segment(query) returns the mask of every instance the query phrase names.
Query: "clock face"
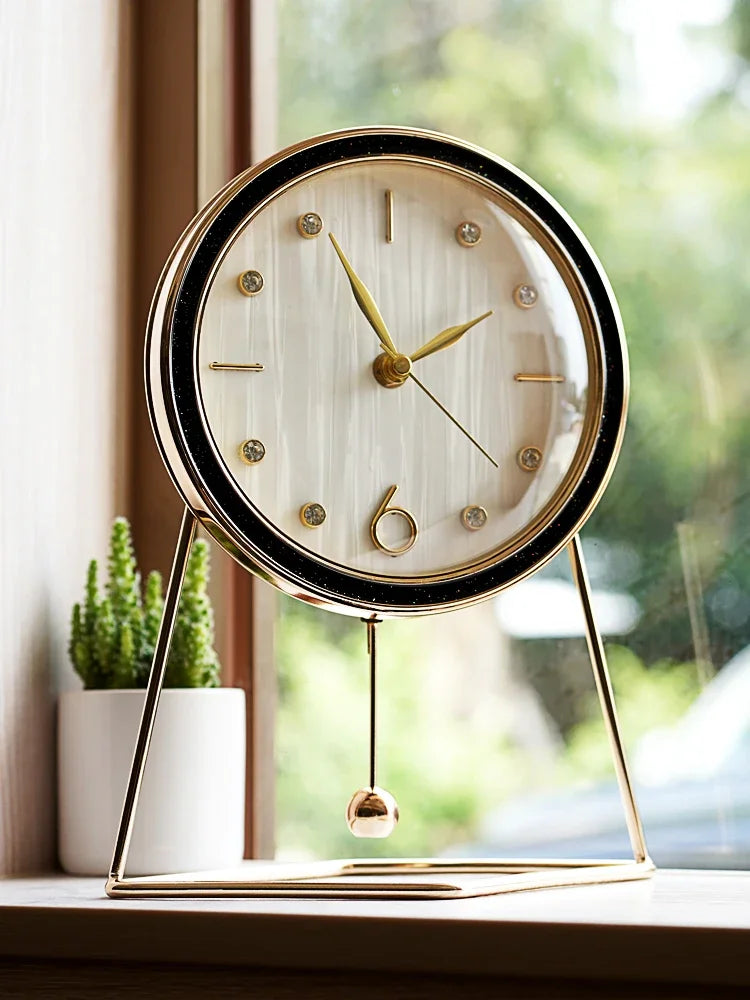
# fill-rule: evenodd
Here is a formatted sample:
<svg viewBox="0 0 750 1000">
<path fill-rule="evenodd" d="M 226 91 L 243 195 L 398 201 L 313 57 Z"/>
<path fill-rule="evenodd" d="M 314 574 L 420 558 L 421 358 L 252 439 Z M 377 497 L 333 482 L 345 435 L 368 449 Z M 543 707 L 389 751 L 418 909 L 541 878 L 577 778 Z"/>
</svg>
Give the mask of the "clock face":
<svg viewBox="0 0 750 1000">
<path fill-rule="evenodd" d="M 574 297 L 548 252 L 490 188 L 446 167 L 423 162 L 378 158 L 329 168 L 304 177 L 271 200 L 240 230 L 213 278 L 201 321 L 197 366 L 206 424 L 227 470 L 249 502 L 283 534 L 318 557 L 363 573 L 406 578 L 452 573 L 508 548 L 534 524 L 575 472 L 586 425 L 591 352 Z M 359 282 L 364 283 L 385 325 L 378 335 L 355 295 Z M 446 335 L 444 347 L 435 336 L 473 321 L 475 325 Z"/>
<path fill-rule="evenodd" d="M 406 615 L 472 603 L 538 567 L 564 545 L 590 513 L 611 471 L 623 431 L 627 384 L 624 350 L 616 307 L 594 256 L 562 211 L 524 176 L 472 147 L 433 134 L 393 129 L 343 132 L 298 145 L 232 182 L 193 223 L 167 266 L 151 312 L 147 390 L 161 451 L 185 500 L 206 526 L 242 563 L 295 595 L 353 614 L 367 609 Z"/>
</svg>

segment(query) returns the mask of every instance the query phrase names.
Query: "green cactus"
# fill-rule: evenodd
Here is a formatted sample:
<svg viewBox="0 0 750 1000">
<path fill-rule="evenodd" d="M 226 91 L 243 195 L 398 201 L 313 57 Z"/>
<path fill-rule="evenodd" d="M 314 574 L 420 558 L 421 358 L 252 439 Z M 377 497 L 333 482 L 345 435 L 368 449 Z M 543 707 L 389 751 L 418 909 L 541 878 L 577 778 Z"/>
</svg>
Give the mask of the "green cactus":
<svg viewBox="0 0 750 1000">
<path fill-rule="evenodd" d="M 141 653 L 138 668 L 138 687 L 146 684 L 151 665 L 156 644 L 163 610 L 162 577 L 158 571 L 151 571 L 147 577 L 143 606 L 143 624 Z"/>
<path fill-rule="evenodd" d="M 166 685 L 174 687 L 206 687 L 217 686 L 219 682 L 219 663 L 213 646 L 214 638 L 214 616 L 207 590 L 209 574 L 209 550 L 206 541 L 199 540 L 194 543 L 187 567 L 167 666 Z"/>
<path fill-rule="evenodd" d="M 70 658 L 76 670 L 84 681 L 85 686 L 89 687 L 92 673 L 92 667 L 91 644 L 84 628 L 80 604 L 76 603 L 73 608 L 71 624 L 71 631 L 69 645 L 69 652 Z"/>
<path fill-rule="evenodd" d="M 95 627 L 95 623 L 98 612 L 98 566 L 97 561 L 92 559 L 89 564 L 87 572 L 83 623 L 84 635 L 90 640 L 93 635 Z"/>
<path fill-rule="evenodd" d="M 113 522 L 107 565 L 108 573 L 104 598 L 99 597 L 97 561 L 93 559 L 88 566 L 83 604 L 74 604 L 71 619 L 69 649 L 71 662 L 87 689 L 144 687 L 147 683 L 163 610 L 162 577 L 156 570 L 148 575 L 142 601 L 140 576 L 136 565 L 129 524 L 123 517 Z M 170 686 L 191 687 L 214 686 L 219 682 L 219 663 L 213 646 L 214 636 L 213 612 L 206 589 L 209 573 L 209 551 L 206 542 L 197 541 L 189 560 L 167 667 L 166 684 Z"/>
<path fill-rule="evenodd" d="M 116 686 L 111 679 L 109 683 L 104 682 L 107 671 L 111 672 L 117 646 L 117 627 L 110 601 L 105 598 L 99 606 L 92 637 L 93 665 L 92 680 L 97 687 L 102 686 L 111 687 Z"/>
<path fill-rule="evenodd" d="M 69 647 L 69 654 L 74 667 L 83 680 L 86 687 L 95 687 L 97 679 L 97 659 L 94 638 L 99 611 L 97 580 L 97 563 L 92 559 L 87 570 L 84 605 L 77 603 L 73 606 Z"/>
<path fill-rule="evenodd" d="M 115 682 L 113 686 L 121 688 L 130 688 L 136 686 L 136 675 L 135 638 L 130 621 L 126 620 L 120 627 L 118 647 L 113 659 L 113 673 Z"/>
<path fill-rule="evenodd" d="M 120 630 L 127 621 L 132 633 L 134 648 L 140 648 L 142 625 L 142 613 L 140 587 L 140 577 L 137 570 L 129 523 L 124 517 L 117 517 L 113 523 L 111 532 L 108 562 L 108 579 L 106 590 L 115 620 L 118 624 L 118 640 Z"/>
</svg>

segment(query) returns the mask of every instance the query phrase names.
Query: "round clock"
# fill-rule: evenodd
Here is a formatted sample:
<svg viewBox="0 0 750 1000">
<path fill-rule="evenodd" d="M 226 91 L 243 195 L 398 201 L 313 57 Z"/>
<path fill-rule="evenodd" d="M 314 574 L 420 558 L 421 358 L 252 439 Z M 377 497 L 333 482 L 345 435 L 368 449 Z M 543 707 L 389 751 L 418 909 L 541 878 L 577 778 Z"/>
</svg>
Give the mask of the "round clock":
<svg viewBox="0 0 750 1000">
<path fill-rule="evenodd" d="M 403 128 L 366 128 L 328 134 L 293 146 L 232 180 L 194 219 L 176 246 L 159 281 L 149 320 L 146 359 L 147 397 L 158 446 L 185 505 L 107 888 L 110 896 L 211 895 L 441 898 L 646 877 L 652 870 L 622 747 L 606 662 L 577 533 L 596 505 L 613 469 L 623 435 L 627 397 L 627 359 L 618 310 L 604 273 L 581 233 L 555 202 L 526 176 L 489 153 L 451 137 Z M 370 673 L 369 781 L 348 802 L 347 823 L 355 836 L 388 837 L 399 819 L 396 799 L 376 783 L 376 625 L 381 619 L 468 607 L 535 571 L 567 545 L 584 615 L 587 644 L 633 851 L 633 861 L 420 860 L 327 862 L 271 877 L 262 873 L 238 880 L 186 875 L 125 878 L 125 865 L 187 560 L 198 521 L 244 566 L 300 600 L 365 619 Z"/>
<path fill-rule="evenodd" d="M 146 391 L 161 453 L 188 508 L 235 558 L 289 594 L 331 609 L 361 616 L 414 615 L 457 608 L 481 600 L 537 569 L 568 543 L 592 511 L 610 475 L 621 442 L 627 399 L 626 355 L 617 307 L 603 271 L 579 230 L 549 196 L 519 171 L 483 150 L 446 136 L 403 128 L 364 129 L 329 134 L 294 146 L 234 179 L 197 217 L 180 240 L 160 280 L 149 321 Z"/>
</svg>

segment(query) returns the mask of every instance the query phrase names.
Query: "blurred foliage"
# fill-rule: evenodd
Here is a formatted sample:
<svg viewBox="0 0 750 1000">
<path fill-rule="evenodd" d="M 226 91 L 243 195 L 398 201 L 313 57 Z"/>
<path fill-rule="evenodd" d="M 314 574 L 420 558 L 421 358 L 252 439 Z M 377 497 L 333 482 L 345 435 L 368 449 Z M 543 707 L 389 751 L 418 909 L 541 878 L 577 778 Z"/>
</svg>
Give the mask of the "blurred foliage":
<svg viewBox="0 0 750 1000">
<path fill-rule="evenodd" d="M 446 714 L 425 695 L 431 684 L 421 622 L 390 622 L 379 630 L 378 783 L 396 793 L 403 821 L 387 841 L 354 841 L 345 824 L 345 806 L 354 792 L 368 782 L 369 674 L 364 627 L 350 619 L 338 642 L 332 643 L 326 627 L 329 616 L 287 600 L 277 633 L 277 661 L 280 694 L 277 727 L 278 820 L 277 841 L 288 853 L 336 856 L 397 856 L 439 851 L 456 842 L 468 839 L 489 801 L 499 800 L 528 786 L 532 776 L 531 763 L 490 725 L 479 725 L 476 719 Z"/>
<path fill-rule="evenodd" d="M 604 553 L 592 574 L 594 584 L 635 595 L 644 613 L 638 627 L 614 657 L 621 711 L 631 738 L 649 725 L 674 719 L 695 693 L 693 639 L 685 594 L 685 563 L 698 568 L 712 662 L 717 668 L 750 641 L 750 416 L 746 384 L 750 282 L 748 177 L 750 173 L 750 1 L 736 0 L 723 24 L 689 28 L 697 58 L 722 62 L 721 82 L 670 117 L 652 115 L 636 100 L 634 39 L 618 20 L 615 2 L 540 0 L 381 0 L 376 4 L 347 0 L 280 0 L 280 139 L 283 144 L 323 131 L 357 124 L 409 124 L 448 132 L 484 146 L 520 167 L 551 192 L 587 234 L 610 277 L 622 311 L 631 357 L 632 391 L 628 431 L 620 460 L 607 493 L 585 530 L 588 541 Z M 281 747 L 282 843 L 294 843 L 293 824 L 301 820 L 292 788 L 312 784 L 327 816 L 340 809 L 363 779 L 366 756 L 366 678 L 360 631 L 327 615 L 319 625 L 304 609 L 286 612 L 279 631 L 282 658 Z M 515 750 L 492 742 L 491 734 L 450 732 L 449 722 L 422 724 L 421 687 L 409 649 L 409 625 L 398 625 L 400 641 L 384 671 L 384 684 L 398 701 L 387 709 L 401 745 L 383 761 L 383 783 L 414 800 L 409 830 L 399 829 L 387 851 L 406 852 L 412 841 L 438 848 L 473 827 L 489 779 L 496 799 L 524 783 L 524 763 Z M 598 774 L 601 757 L 586 718 L 592 707 L 588 695 L 580 693 L 578 707 L 556 722 L 569 739 L 566 766 Z M 308 845 L 317 844 L 318 816 L 309 815 Z M 351 851 L 332 831 L 324 849 Z M 527 643 L 529 665 L 546 651 Z M 306 759 L 303 738 L 322 745 Z M 397 779 L 407 759 L 406 792 Z"/>
<path fill-rule="evenodd" d="M 626 750 L 631 749 L 639 738 L 652 729 L 678 722 L 700 691 L 699 671 L 694 663 L 676 663 L 672 661 L 661 661 L 647 668 L 631 650 L 614 644 L 608 650 L 608 659 L 611 676 L 617 699 L 617 708 L 620 724 L 626 736 Z M 604 734 L 596 694 L 592 691 L 586 697 L 584 711 L 587 719 L 572 728 L 568 735 L 565 752 L 561 758 L 560 780 L 578 782 L 583 779 L 612 779 L 612 759 Z"/>
<path fill-rule="evenodd" d="M 537 790 L 613 779 L 612 760 L 585 651 L 581 649 L 578 664 L 589 680 L 579 696 L 582 721 L 573 726 L 553 756 L 541 759 L 518 746 L 493 723 L 493 705 L 467 715 L 450 712 L 426 695 L 432 678 L 423 622 L 388 623 L 379 632 L 378 783 L 396 793 L 403 820 L 388 841 L 353 841 L 344 821 L 345 806 L 353 792 L 368 781 L 368 668 L 364 630 L 358 621 L 348 621 L 339 642 L 331 643 L 324 614 L 285 599 L 277 641 L 280 700 L 277 733 L 278 818 L 277 841 L 286 856 L 400 856 L 438 854 L 456 844 L 471 843 L 485 814 L 505 799 Z M 648 668 L 630 649 L 612 643 L 607 652 L 627 751 L 649 730 L 677 722 L 700 691 L 699 671 L 694 663 L 659 662 Z"/>
</svg>

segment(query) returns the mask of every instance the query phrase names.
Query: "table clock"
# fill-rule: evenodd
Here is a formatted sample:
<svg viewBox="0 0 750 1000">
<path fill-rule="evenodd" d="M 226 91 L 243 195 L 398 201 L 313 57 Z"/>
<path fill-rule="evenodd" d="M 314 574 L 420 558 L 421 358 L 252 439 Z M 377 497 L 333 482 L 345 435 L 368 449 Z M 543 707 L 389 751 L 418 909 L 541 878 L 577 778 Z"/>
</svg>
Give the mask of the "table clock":
<svg viewBox="0 0 750 1000">
<path fill-rule="evenodd" d="M 578 533 L 604 491 L 621 446 L 629 391 L 626 351 L 618 309 L 604 272 L 583 236 L 554 200 L 520 171 L 477 146 L 432 132 L 396 127 L 346 130 L 300 142 L 234 178 L 190 223 L 164 268 L 151 306 L 146 343 L 146 389 L 152 425 L 163 460 L 185 506 L 107 890 L 111 896 L 204 895 L 439 898 L 644 877 L 652 871 L 622 747 L 602 641 L 596 623 Z M 278 866 L 224 879 L 198 873 L 128 877 L 124 869 L 185 568 L 198 523 L 246 569 L 299 600 L 364 620 L 370 661 L 370 781 L 350 800 L 346 817 L 354 836 L 388 836 L 399 818 L 395 798 L 375 783 L 376 628 L 383 619 L 447 612 L 487 599 L 539 569 L 566 546 L 584 611 L 588 647 L 633 849 L 633 861 L 366 860 Z"/>
</svg>

